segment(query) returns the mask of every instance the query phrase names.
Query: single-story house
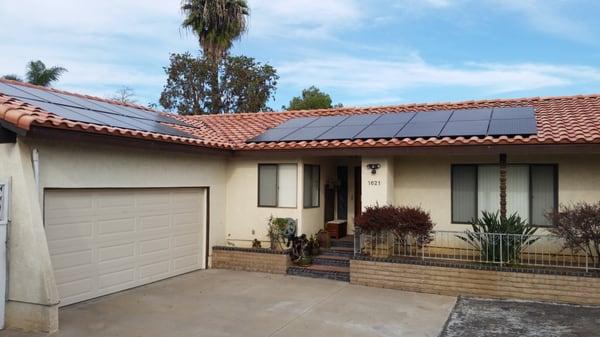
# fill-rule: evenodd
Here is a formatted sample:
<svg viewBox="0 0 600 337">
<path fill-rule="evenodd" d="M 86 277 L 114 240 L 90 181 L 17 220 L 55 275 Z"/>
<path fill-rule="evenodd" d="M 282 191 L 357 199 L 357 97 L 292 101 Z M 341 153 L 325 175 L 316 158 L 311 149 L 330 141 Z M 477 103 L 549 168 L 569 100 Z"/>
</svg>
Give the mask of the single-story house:
<svg viewBox="0 0 600 337">
<path fill-rule="evenodd" d="M 0 79 L 0 201 L 0 228 L 6 232 L 6 263 L 0 278 L 6 280 L 5 316 L 7 326 L 50 331 L 57 329 L 59 307 L 210 266 L 210 247 L 217 245 L 250 245 L 253 239 L 265 240 L 269 216 L 297 218 L 299 233 L 314 234 L 330 219 L 347 219 L 349 233 L 353 232 L 353 218 L 366 206 L 376 204 L 418 205 L 429 212 L 438 229 L 464 230 L 465 224 L 482 210 L 499 209 L 500 181 L 506 184 L 506 208 L 541 226 L 549 225 L 543 215 L 549 210 L 570 202 L 600 200 L 600 95 L 488 100 L 375 107 L 192 116 L 177 116 L 134 105 Z"/>
</svg>

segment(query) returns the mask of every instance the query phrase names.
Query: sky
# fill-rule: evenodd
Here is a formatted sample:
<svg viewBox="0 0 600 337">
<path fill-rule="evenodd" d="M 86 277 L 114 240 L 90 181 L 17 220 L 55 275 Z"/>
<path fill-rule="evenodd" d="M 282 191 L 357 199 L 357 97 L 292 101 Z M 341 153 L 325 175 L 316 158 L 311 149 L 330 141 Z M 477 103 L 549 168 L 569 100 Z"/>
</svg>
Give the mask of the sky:
<svg viewBox="0 0 600 337">
<path fill-rule="evenodd" d="M 233 47 L 231 54 L 250 56 L 277 69 L 280 78 L 275 99 L 267 104 L 277 110 L 305 88 L 314 85 L 331 95 L 334 102 L 350 106 L 368 106 L 426 102 L 442 102 L 479 99 L 600 93 L 600 1 L 586 0 L 250 0 L 249 30 Z M 24 76 L 27 61 L 41 59 L 48 65 L 61 65 L 69 70 L 54 87 L 108 98 L 124 86 L 132 88 L 139 104 L 156 103 L 166 80 L 163 68 L 168 65 L 170 53 L 190 52 L 198 56 L 200 48 L 194 35 L 181 29 L 182 14 L 179 0 L 112 0 L 92 1 L 70 0 L 0 0 L 0 75 L 12 73 Z"/>
</svg>

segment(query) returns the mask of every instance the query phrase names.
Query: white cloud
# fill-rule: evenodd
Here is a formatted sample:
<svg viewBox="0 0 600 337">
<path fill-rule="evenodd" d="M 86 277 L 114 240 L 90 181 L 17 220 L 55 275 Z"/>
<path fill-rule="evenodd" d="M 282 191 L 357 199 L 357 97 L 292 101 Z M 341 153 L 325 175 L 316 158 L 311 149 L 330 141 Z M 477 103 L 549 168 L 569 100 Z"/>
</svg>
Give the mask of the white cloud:
<svg viewBox="0 0 600 337">
<path fill-rule="evenodd" d="M 250 20 L 250 34 L 255 36 L 268 37 L 278 36 L 285 37 L 324 38 L 330 38 L 332 32 L 360 25 L 360 20 L 364 15 L 359 3 L 355 0 L 276 0 L 250 0 L 251 13 Z"/>
<path fill-rule="evenodd" d="M 347 92 L 376 94 L 380 96 L 393 95 L 408 89 L 423 87 L 456 89 L 457 88 L 471 88 L 490 93 L 505 93 L 565 86 L 576 83 L 600 82 L 600 69 L 582 66 L 526 63 L 518 64 L 495 64 L 469 63 L 462 65 L 438 65 L 429 63 L 415 55 L 403 60 L 393 61 L 357 58 L 334 55 L 330 56 L 284 63 L 278 67 L 283 82 L 300 88 L 316 83 L 321 87 L 338 88 Z"/>
</svg>

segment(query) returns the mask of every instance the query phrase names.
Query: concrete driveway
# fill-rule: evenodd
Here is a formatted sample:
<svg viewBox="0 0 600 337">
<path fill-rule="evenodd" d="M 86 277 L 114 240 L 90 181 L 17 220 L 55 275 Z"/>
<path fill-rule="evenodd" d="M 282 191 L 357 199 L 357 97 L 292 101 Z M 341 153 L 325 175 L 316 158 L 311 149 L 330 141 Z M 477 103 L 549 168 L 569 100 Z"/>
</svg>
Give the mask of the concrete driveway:
<svg viewBox="0 0 600 337">
<path fill-rule="evenodd" d="M 219 270 L 207 270 L 188 274 L 109 296 L 63 308 L 60 312 L 60 331 L 51 337 L 98 337 L 102 336 L 125 337 L 256 336 L 329 336 L 438 336 L 456 301 L 454 297 L 432 295 L 350 285 L 342 282 L 289 276 Z M 0 336 L 20 337 L 33 335 L 14 331 L 1 331 Z"/>
</svg>

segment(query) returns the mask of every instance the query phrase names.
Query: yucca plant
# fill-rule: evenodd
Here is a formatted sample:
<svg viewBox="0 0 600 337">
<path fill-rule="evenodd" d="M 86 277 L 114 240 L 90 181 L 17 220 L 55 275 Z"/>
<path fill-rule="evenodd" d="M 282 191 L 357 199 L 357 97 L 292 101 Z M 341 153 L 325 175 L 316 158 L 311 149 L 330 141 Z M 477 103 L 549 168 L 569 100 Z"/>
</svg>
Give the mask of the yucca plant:
<svg viewBox="0 0 600 337">
<path fill-rule="evenodd" d="M 472 230 L 468 231 L 461 235 L 457 235 L 458 238 L 464 241 L 470 246 L 479 251 L 482 261 L 501 262 L 511 264 L 515 264 L 519 262 L 522 251 L 536 242 L 540 238 L 533 236 L 538 229 L 530 225 L 527 220 L 523 220 L 516 212 L 507 218 L 500 217 L 497 211 L 494 213 L 483 211 L 482 217 L 474 220 L 471 224 Z"/>
</svg>

